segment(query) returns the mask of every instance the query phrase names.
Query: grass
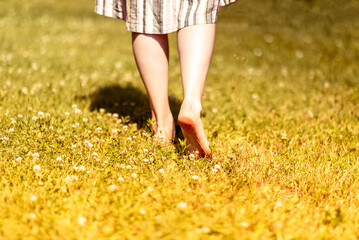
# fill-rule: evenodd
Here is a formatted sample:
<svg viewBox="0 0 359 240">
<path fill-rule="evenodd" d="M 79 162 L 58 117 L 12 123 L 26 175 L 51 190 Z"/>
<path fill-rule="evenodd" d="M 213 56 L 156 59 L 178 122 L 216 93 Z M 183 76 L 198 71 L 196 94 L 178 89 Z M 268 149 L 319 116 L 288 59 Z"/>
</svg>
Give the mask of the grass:
<svg viewBox="0 0 359 240">
<path fill-rule="evenodd" d="M 358 1 L 345 1 L 338 4 L 325 1 L 241 1 L 222 11 L 218 21 L 217 41 L 203 101 L 203 120 L 215 158 L 192 160 L 184 154 L 182 145 L 161 147 L 155 144 L 148 125 L 150 114 L 146 95 L 131 55 L 130 36 L 120 21 L 95 15 L 92 3 L 83 0 L 58 2 L 52 1 L 33 0 L 25 2 L 1 1 L 3 12 L 0 18 L 0 177 L 0 237 L 4 239 L 337 239 L 358 239 L 359 205 L 359 137 L 359 69 Z M 172 111 L 177 114 L 182 98 L 178 57 L 176 53 L 175 34 L 170 35 L 170 95 Z"/>
</svg>

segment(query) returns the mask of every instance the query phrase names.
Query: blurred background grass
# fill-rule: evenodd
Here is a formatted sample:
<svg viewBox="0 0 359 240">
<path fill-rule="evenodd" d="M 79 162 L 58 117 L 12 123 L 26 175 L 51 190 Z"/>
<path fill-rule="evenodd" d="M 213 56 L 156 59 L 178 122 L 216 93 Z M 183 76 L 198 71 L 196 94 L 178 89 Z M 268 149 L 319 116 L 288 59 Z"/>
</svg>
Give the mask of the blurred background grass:
<svg viewBox="0 0 359 240">
<path fill-rule="evenodd" d="M 358 90 L 359 28 L 359 1 L 349 0 L 338 2 L 322 0 L 254 1 L 243 0 L 220 10 L 215 51 L 206 86 L 203 104 L 205 125 L 211 138 L 219 136 L 227 139 L 239 136 L 257 144 L 259 137 L 270 146 L 271 138 L 280 131 L 294 132 L 298 126 L 313 126 L 317 124 L 321 130 L 333 138 L 339 134 L 331 129 L 335 125 L 353 139 L 353 129 L 357 129 L 359 95 Z M 27 106 L 41 106 L 43 111 L 64 111 L 75 103 L 89 111 L 102 107 L 125 116 L 129 114 L 139 127 L 145 126 L 150 115 L 144 88 L 138 74 L 132 55 L 130 33 L 126 31 L 122 21 L 95 15 L 94 2 L 82 0 L 74 1 L 54 1 L 32 0 L 27 2 L 1 1 L 0 6 L 5 10 L 0 17 L 0 34 L 1 46 L 0 71 L 3 87 L 0 91 L 0 111 L 8 115 Z M 170 35 L 170 92 L 173 110 L 176 116 L 182 95 L 178 57 L 176 53 L 176 33 Z M 267 137 L 263 132 L 270 133 Z"/>
</svg>

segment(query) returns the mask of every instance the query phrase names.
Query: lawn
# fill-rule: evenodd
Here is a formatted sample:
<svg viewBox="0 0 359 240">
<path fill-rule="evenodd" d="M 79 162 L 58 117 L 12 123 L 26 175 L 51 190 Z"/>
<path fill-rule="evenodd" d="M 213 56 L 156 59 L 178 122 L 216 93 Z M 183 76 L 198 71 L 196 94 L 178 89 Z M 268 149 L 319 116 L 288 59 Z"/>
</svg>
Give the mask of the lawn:
<svg viewBox="0 0 359 240">
<path fill-rule="evenodd" d="M 359 82 L 359 1 L 292 0 L 282 1 L 239 0 L 220 12 L 215 49 L 203 99 L 203 120 L 214 158 L 194 159 L 185 154 L 185 145 L 177 125 L 178 140 L 167 146 L 157 146 L 151 131 L 149 103 L 132 55 L 130 35 L 121 21 L 93 14 L 94 1 L 80 1 L 30 0 L 26 1 L 1 1 L 0 34 L 0 239 L 354 239 L 359 238 Z M 170 101 L 176 118 L 182 99 L 179 63 L 176 47 L 176 33 L 170 34 Z"/>
</svg>

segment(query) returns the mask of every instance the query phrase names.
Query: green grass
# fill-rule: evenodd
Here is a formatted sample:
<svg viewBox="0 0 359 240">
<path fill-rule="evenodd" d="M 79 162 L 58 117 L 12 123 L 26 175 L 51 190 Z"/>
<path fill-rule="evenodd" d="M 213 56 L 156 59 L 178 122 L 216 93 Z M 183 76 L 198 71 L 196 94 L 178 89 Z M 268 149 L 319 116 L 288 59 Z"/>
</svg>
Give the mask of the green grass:
<svg viewBox="0 0 359 240">
<path fill-rule="evenodd" d="M 58 1 L 33 0 L 28 1 L 1 1 L 0 7 L 4 10 L 0 18 L 0 237 L 4 239 L 341 239 L 358 239 L 359 212 L 359 91 L 359 31 L 359 1 L 345 1 L 336 4 L 325 1 L 241 1 L 221 11 L 218 24 L 216 46 L 203 100 L 203 121 L 214 155 L 213 159 L 190 160 L 181 145 L 161 147 L 155 144 L 148 123 L 150 113 L 146 95 L 132 56 L 130 35 L 120 21 L 95 15 L 92 1 Z M 182 99 L 179 64 L 175 42 L 176 35 L 171 34 L 170 81 L 171 106 L 176 116 Z"/>
</svg>

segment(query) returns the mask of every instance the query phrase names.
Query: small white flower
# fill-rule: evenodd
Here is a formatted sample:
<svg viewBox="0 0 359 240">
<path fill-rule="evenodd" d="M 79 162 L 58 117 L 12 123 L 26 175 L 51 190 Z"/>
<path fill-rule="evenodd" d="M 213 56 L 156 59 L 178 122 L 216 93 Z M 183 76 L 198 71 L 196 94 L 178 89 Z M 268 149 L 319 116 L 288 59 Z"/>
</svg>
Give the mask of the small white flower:
<svg viewBox="0 0 359 240">
<path fill-rule="evenodd" d="M 99 127 L 96 129 L 97 133 L 101 133 L 102 132 L 102 128 Z"/>
<path fill-rule="evenodd" d="M 69 112 L 65 112 L 65 115 L 68 116 L 71 114 Z"/>
<path fill-rule="evenodd" d="M 54 129 L 53 126 L 49 126 L 49 130 L 53 131 L 52 130 Z"/>
<path fill-rule="evenodd" d="M 83 166 L 79 166 L 78 169 L 79 172 L 85 172 L 86 170 L 87 169 Z"/>
<path fill-rule="evenodd" d="M 75 112 L 76 115 L 81 115 L 82 113 L 82 111 L 78 109 L 76 109 Z"/>
<path fill-rule="evenodd" d="M 193 180 L 198 180 L 199 178 L 199 177 L 195 175 L 193 176 L 192 177 Z"/>
<path fill-rule="evenodd" d="M 117 190 L 117 185 L 113 184 L 109 186 L 108 185 L 108 190 L 111 192 L 113 192 Z"/>
<path fill-rule="evenodd" d="M 102 115 L 105 111 L 105 109 L 104 108 L 100 108 L 99 111 Z"/>
<path fill-rule="evenodd" d="M 308 110 L 307 113 L 310 118 L 313 118 L 314 117 L 314 113 L 310 110 Z"/>
<path fill-rule="evenodd" d="M 88 122 L 88 119 L 86 118 L 81 119 L 84 121 L 82 122 Z"/>
<path fill-rule="evenodd" d="M 20 114 L 19 113 L 18 118 L 23 118 L 23 116 L 24 115 Z"/>
<path fill-rule="evenodd" d="M 160 169 L 158 170 L 160 173 L 164 173 L 164 169 Z"/>
<path fill-rule="evenodd" d="M 121 176 L 119 176 L 117 180 L 120 182 L 123 182 L 124 180 L 125 179 Z"/>
<path fill-rule="evenodd" d="M 12 120 L 11 123 L 12 124 L 16 124 L 16 120 Z"/>
<path fill-rule="evenodd" d="M 78 177 L 75 175 L 71 175 L 69 179 L 71 181 L 78 181 Z M 66 178 L 65 179 L 66 181 Z"/>
<path fill-rule="evenodd" d="M 119 129 L 113 129 L 111 133 L 111 134 L 116 135 L 117 135 L 119 131 L 117 130 Z"/>
<path fill-rule="evenodd" d="M 34 116 L 32 118 L 33 122 L 34 121 L 38 120 L 38 117 Z"/>
<path fill-rule="evenodd" d="M 90 148 L 94 147 L 93 146 L 93 145 L 90 141 L 86 140 L 84 143 L 84 145 Z"/>
<path fill-rule="evenodd" d="M 9 137 L 4 136 L 0 139 L 3 141 L 5 141 L 9 140 Z"/>
<path fill-rule="evenodd" d="M 34 158 L 39 158 L 39 154 L 37 153 L 35 153 L 31 156 Z"/>
<path fill-rule="evenodd" d="M 61 186 L 60 190 L 65 193 L 67 192 L 67 187 L 65 186 Z"/>
<path fill-rule="evenodd" d="M 142 209 L 140 209 L 139 212 L 141 215 L 145 215 L 146 214 L 146 210 Z"/>
<path fill-rule="evenodd" d="M 177 207 L 182 210 L 183 210 L 187 208 L 187 203 L 183 202 L 181 202 L 177 204 Z"/>
<path fill-rule="evenodd" d="M 127 140 L 132 141 L 132 138 L 130 137 L 128 137 Z"/>
<path fill-rule="evenodd" d="M 216 169 L 221 169 L 221 166 L 217 164 L 213 167 Z"/>
<path fill-rule="evenodd" d="M 147 162 L 145 163 L 149 162 L 149 160 L 145 158 L 144 160 L 143 158 L 143 162 Z"/>
<path fill-rule="evenodd" d="M 131 169 L 133 167 L 131 165 L 127 165 L 126 168 L 127 169 Z"/>
<path fill-rule="evenodd" d="M 265 34 L 264 36 L 264 40 L 268 43 L 272 43 L 274 39 L 274 37 L 273 36 L 269 34 Z"/>
<path fill-rule="evenodd" d="M 62 157 L 60 157 L 60 156 L 55 159 L 58 161 L 62 161 L 63 160 Z"/>
<path fill-rule="evenodd" d="M 16 157 L 16 162 L 18 162 L 22 160 L 22 157 L 18 157 L 17 159 Z"/>
<path fill-rule="evenodd" d="M 325 82 L 324 84 L 324 88 L 328 89 L 330 87 L 330 83 L 329 82 Z"/>
<path fill-rule="evenodd" d="M 34 202 L 35 201 L 37 200 L 37 196 L 34 195 L 30 197 L 30 201 Z"/>
<path fill-rule="evenodd" d="M 214 168 L 213 167 L 212 172 L 213 174 L 218 172 L 218 169 Z"/>
<path fill-rule="evenodd" d="M 76 144 L 72 145 L 71 144 L 71 149 L 76 149 L 77 145 L 76 147 Z"/>
<path fill-rule="evenodd" d="M 304 57 L 304 55 L 303 51 L 299 50 L 296 50 L 295 54 L 298 59 L 300 59 Z"/>
<path fill-rule="evenodd" d="M 77 105 L 75 104 L 73 105 L 72 106 L 72 107 L 74 110 L 77 109 Z"/>
<path fill-rule="evenodd" d="M 38 111 L 38 116 L 39 118 L 43 118 L 44 117 L 44 113 L 40 111 L 39 113 Z"/>
<path fill-rule="evenodd" d="M 137 178 L 137 174 L 136 173 L 133 173 L 132 172 L 131 177 L 136 178 Z"/>
<path fill-rule="evenodd" d="M 282 139 L 284 140 L 287 139 L 287 135 L 284 131 L 284 133 L 282 133 L 281 138 Z"/>
<path fill-rule="evenodd" d="M 211 206 L 211 204 L 210 203 L 206 203 L 205 202 L 204 207 L 210 208 Z"/>
<path fill-rule="evenodd" d="M 11 127 L 8 131 L 9 133 L 13 133 L 14 131 L 13 127 L 12 129 Z"/>
<path fill-rule="evenodd" d="M 196 155 L 192 153 L 190 154 L 189 155 L 189 159 L 191 160 L 195 160 L 196 159 Z"/>
<path fill-rule="evenodd" d="M 245 221 L 242 221 L 240 224 L 240 226 L 244 228 L 248 228 L 249 227 L 249 223 Z"/>
<path fill-rule="evenodd" d="M 283 205 L 279 200 L 275 202 L 275 207 L 278 208 L 282 207 Z"/>
<path fill-rule="evenodd" d="M 148 153 L 148 149 L 146 148 L 145 148 L 142 150 L 146 153 Z"/>
<path fill-rule="evenodd" d="M 255 48 L 253 51 L 254 55 L 258 57 L 262 56 L 262 52 L 263 53 L 261 49 L 259 48 Z"/>
<path fill-rule="evenodd" d="M 72 175 L 67 177 L 66 176 L 65 181 L 78 181 L 78 177 L 76 175 Z"/>
<path fill-rule="evenodd" d="M 115 113 L 112 115 L 114 119 L 118 119 L 119 118 L 119 114 L 117 113 Z"/>
<path fill-rule="evenodd" d="M 36 165 L 33 167 L 33 171 L 36 172 L 36 173 L 41 171 L 41 166 L 40 165 Z"/>
<path fill-rule="evenodd" d="M 205 226 L 201 228 L 201 232 L 207 234 L 211 232 L 211 229 L 209 227 Z"/>
<path fill-rule="evenodd" d="M 37 218 L 36 214 L 32 213 L 31 212 L 28 216 L 29 218 L 33 220 Z"/>
<path fill-rule="evenodd" d="M 95 151 L 92 155 L 93 158 L 98 158 L 98 155 Z"/>
<path fill-rule="evenodd" d="M 78 224 L 82 226 L 85 226 L 87 219 L 84 217 L 79 217 L 77 220 Z"/>
</svg>

